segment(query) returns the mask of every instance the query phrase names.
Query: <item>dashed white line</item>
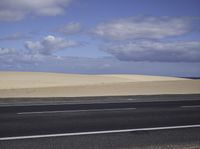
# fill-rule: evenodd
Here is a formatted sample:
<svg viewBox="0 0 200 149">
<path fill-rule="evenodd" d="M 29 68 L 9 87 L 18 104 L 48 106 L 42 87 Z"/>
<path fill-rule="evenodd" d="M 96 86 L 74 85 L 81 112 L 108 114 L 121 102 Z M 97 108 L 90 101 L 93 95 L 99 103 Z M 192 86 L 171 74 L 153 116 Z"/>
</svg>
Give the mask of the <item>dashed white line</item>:
<svg viewBox="0 0 200 149">
<path fill-rule="evenodd" d="M 190 106 L 181 106 L 181 108 L 200 108 L 200 105 L 192 105 Z"/>
<path fill-rule="evenodd" d="M 69 105 L 84 104 L 82 105 L 91 104 L 112 104 L 121 103 L 125 103 L 124 101 L 112 102 L 103 101 L 105 102 L 100 101 L 102 102 L 96 101 L 91 101 L 89 102 L 84 102 L 86 103 L 80 102 L 61 102 L 55 103 L 55 102 L 48 104 L 50 103 L 40 103 L 26 102 L 18 104 L 0 104 L 0 107 L 4 107 L 7 106 L 5 107 L 20 106 L 38 106 L 42 105 L 40 106 L 46 105 L 44 106 L 59 105 L 57 106 L 62 105 Z M 130 101 L 133 100 L 138 100 L 136 99 L 131 99 L 130 97 Z M 128 98 L 127 100 L 129 100 Z"/>
<path fill-rule="evenodd" d="M 28 139 L 41 138 L 56 137 L 73 136 L 87 135 L 100 134 L 118 133 L 128 132 L 145 131 L 162 130 L 174 129 L 191 128 L 196 128 L 200 127 L 200 124 L 196 124 L 198 125 L 189 125 L 177 126 L 161 127 L 146 128 L 130 129 L 114 130 L 100 131 L 84 132 L 70 133 L 54 134 L 37 135 L 25 136 L 8 137 L 4 137 L 0 138 L 0 141 L 11 140 Z"/>
<path fill-rule="evenodd" d="M 53 111 L 43 111 L 29 112 L 22 112 L 16 113 L 21 115 L 24 114 L 42 114 L 57 113 L 65 113 L 70 112 L 68 113 L 77 112 L 91 112 L 106 111 L 119 111 L 124 110 L 122 111 L 127 110 L 134 110 L 137 108 L 119 108 L 115 109 L 96 109 L 82 110 L 67 110 Z"/>
<path fill-rule="evenodd" d="M 126 99 L 130 101 L 136 100 L 137 99 L 130 98 Z"/>
</svg>

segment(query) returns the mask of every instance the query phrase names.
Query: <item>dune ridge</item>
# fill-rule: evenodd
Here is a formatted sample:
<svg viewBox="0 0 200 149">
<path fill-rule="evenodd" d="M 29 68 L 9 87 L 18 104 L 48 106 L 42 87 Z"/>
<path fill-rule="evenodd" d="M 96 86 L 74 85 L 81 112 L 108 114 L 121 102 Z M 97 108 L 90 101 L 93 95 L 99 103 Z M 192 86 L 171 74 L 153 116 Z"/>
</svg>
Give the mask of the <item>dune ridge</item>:
<svg viewBox="0 0 200 149">
<path fill-rule="evenodd" d="M 132 95 L 165 94 L 196 94 L 200 93 L 200 80 L 195 80 L 172 77 L 151 76 L 143 75 L 137 75 L 115 74 L 107 75 L 109 74 L 101 75 L 96 75 L 74 74 L 45 73 L 37 72 L 0 72 L 0 98 L 3 97 L 68 97 L 93 96 L 126 95 Z"/>
</svg>

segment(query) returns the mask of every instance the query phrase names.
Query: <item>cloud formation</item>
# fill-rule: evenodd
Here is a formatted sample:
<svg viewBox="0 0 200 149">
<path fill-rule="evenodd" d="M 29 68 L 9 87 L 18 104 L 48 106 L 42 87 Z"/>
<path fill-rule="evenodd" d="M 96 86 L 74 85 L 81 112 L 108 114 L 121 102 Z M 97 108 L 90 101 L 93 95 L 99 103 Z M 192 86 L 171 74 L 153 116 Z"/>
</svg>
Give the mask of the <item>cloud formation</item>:
<svg viewBox="0 0 200 149">
<path fill-rule="evenodd" d="M 0 48 L 0 60 L 1 66 L 2 68 L 6 68 L 6 69 L 10 67 L 11 66 L 17 65 L 15 66 L 17 67 L 22 64 L 25 63 L 23 64 L 28 64 L 30 63 L 34 65 L 34 62 L 38 62 L 42 60 L 39 55 L 29 53 L 28 51 L 23 50 L 19 50 L 12 48 Z"/>
<path fill-rule="evenodd" d="M 95 35 L 106 39 L 117 40 L 138 39 L 162 39 L 166 37 L 177 36 L 182 35 L 190 31 L 191 19 L 186 18 L 182 18 L 162 17 L 130 17 L 132 18 L 121 19 L 112 21 L 98 25 L 93 29 L 90 31 Z"/>
<path fill-rule="evenodd" d="M 192 41 L 194 40 L 183 41 L 177 40 L 177 37 L 181 37 L 181 38 L 195 30 L 198 23 L 199 23 L 199 19 L 180 17 L 163 17 L 137 16 L 129 18 L 120 19 L 97 25 L 91 32 L 98 37 L 105 39 L 109 43 L 102 49 L 106 52 L 112 55 L 118 59 L 122 61 L 138 61 L 161 62 L 200 62 L 200 41 Z"/>
<path fill-rule="evenodd" d="M 64 33 L 66 35 L 75 34 L 81 32 L 82 28 L 80 23 L 76 22 L 72 22 L 70 23 L 69 23 L 59 29 L 59 32 Z"/>
<path fill-rule="evenodd" d="M 1 57 L 3 55 L 9 55 L 17 52 L 15 51 L 17 50 L 10 48 L 0 48 L 0 53 Z"/>
<path fill-rule="evenodd" d="M 63 39 L 64 38 L 57 37 L 50 35 L 47 36 L 41 41 L 32 42 L 34 41 L 28 41 L 25 43 L 25 47 L 30 50 L 34 53 L 38 53 L 46 55 L 49 55 L 58 50 L 64 49 L 66 48 L 75 47 L 80 45 L 80 43 L 75 41 Z"/>
<path fill-rule="evenodd" d="M 43 16 L 54 16 L 59 15 L 64 13 L 65 11 L 64 9 L 69 5 L 72 0 L 1 0 L 0 5 L 0 21 L 16 21 L 20 20 L 24 18 L 28 15 Z"/>
<path fill-rule="evenodd" d="M 120 61 L 116 59 L 111 57 L 103 58 L 94 58 L 72 57 L 57 57 L 54 55 L 46 55 L 36 54 L 30 53 L 24 50 L 24 51 L 18 49 L 0 48 L 0 70 L 7 71 L 9 70 L 14 71 L 43 71 L 54 72 L 77 73 L 96 74 L 115 73 L 113 74 L 119 73 L 123 73 L 146 74 L 156 75 L 181 76 L 199 76 L 200 74 L 199 70 L 200 66 L 200 63 L 164 63 L 156 62 L 152 63 L 146 62 L 124 61 Z"/>
<path fill-rule="evenodd" d="M 120 60 L 127 61 L 147 61 L 156 62 L 154 61 L 163 62 L 200 62 L 200 41 L 182 41 L 172 42 L 154 41 L 145 40 L 141 41 L 138 41 L 119 44 L 115 44 L 107 45 L 107 47 L 103 49 Z"/>
</svg>

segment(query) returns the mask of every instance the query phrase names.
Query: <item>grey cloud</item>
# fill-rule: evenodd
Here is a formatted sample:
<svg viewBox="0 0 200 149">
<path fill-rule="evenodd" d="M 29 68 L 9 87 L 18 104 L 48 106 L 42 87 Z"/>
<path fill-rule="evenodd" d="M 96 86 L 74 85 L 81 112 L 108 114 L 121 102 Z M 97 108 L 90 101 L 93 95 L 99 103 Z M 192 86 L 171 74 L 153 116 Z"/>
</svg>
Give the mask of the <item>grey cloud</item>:
<svg viewBox="0 0 200 149">
<path fill-rule="evenodd" d="M 66 35 L 75 34 L 81 32 L 82 28 L 80 23 L 76 22 L 72 22 L 70 23 L 69 23 L 64 26 L 60 28 L 59 27 L 59 32 L 64 33 Z"/>
<path fill-rule="evenodd" d="M 146 74 L 154 75 L 181 76 L 200 76 L 200 63 L 175 63 L 145 62 L 120 61 L 116 59 L 111 57 L 103 58 L 94 58 L 72 57 L 59 57 L 52 55 L 43 55 L 39 54 L 27 53 L 27 51 L 12 49 L 0 48 L 0 70 L 6 71 L 10 70 L 11 71 L 43 71 L 54 72 L 75 73 L 98 74 L 112 73 L 116 74 L 117 73 L 123 73 Z"/>
<path fill-rule="evenodd" d="M 106 46 L 103 50 L 109 53 L 114 56 L 120 60 L 125 61 L 147 61 L 156 62 L 154 61 L 163 62 L 200 62 L 200 41 L 186 41 L 168 42 L 154 41 L 150 41 L 146 40 L 148 41 L 138 41 L 119 44 L 111 44 Z"/>
<path fill-rule="evenodd" d="M 20 20 L 24 18 L 28 15 L 43 16 L 54 16 L 58 15 L 63 14 L 65 10 L 63 9 L 69 5 L 72 0 L 1 0 L 0 5 L 0 21 L 16 21 Z"/>
<path fill-rule="evenodd" d="M 148 17 L 142 16 L 144 17 L 134 17 L 123 19 L 116 20 L 101 24 L 97 25 L 94 29 L 91 30 L 91 33 L 95 35 L 95 36 L 102 37 L 106 39 L 117 40 L 138 39 L 162 39 L 166 37 L 183 35 L 183 34 L 187 33 L 191 30 L 192 22 L 193 19 L 189 18 L 184 18 L 178 17 L 180 18 L 170 17 Z"/>
<path fill-rule="evenodd" d="M 47 36 L 41 41 L 37 41 L 35 42 L 31 41 L 27 41 L 25 45 L 26 48 L 30 50 L 34 53 L 38 53 L 46 55 L 49 55 L 58 50 L 59 50 L 72 47 L 80 46 L 80 43 L 75 41 L 63 39 L 64 38 L 57 37 L 50 35 L 48 36 Z"/>
</svg>

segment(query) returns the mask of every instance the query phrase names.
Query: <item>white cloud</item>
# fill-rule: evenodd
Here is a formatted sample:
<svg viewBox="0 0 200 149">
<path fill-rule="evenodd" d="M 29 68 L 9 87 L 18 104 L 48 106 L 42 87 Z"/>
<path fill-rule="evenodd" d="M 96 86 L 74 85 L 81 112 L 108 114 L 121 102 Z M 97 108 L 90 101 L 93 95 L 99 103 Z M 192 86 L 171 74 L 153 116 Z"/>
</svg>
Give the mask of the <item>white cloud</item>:
<svg viewBox="0 0 200 149">
<path fill-rule="evenodd" d="M 32 42 L 34 41 L 27 41 L 25 45 L 26 48 L 30 50 L 32 50 L 33 53 L 38 53 L 42 54 L 47 55 L 51 54 L 56 51 L 59 50 L 72 47 L 78 46 L 81 44 L 75 41 L 69 40 L 67 40 L 59 37 L 51 36 L 53 35 L 49 35 L 47 36 L 41 41 Z"/>
<path fill-rule="evenodd" d="M 72 22 L 67 24 L 58 30 L 60 31 L 59 32 L 66 34 L 66 35 L 79 33 L 81 31 L 81 27 L 80 23 L 76 22 Z"/>
<path fill-rule="evenodd" d="M 31 41 L 27 41 L 25 45 L 26 48 L 32 50 L 40 50 L 44 48 L 40 42 L 38 41 L 35 42 Z"/>
<path fill-rule="evenodd" d="M 9 55 L 17 52 L 15 51 L 17 50 L 10 48 L 0 48 L 0 53 L 1 57 L 3 55 Z"/>
<path fill-rule="evenodd" d="M 28 15 L 45 16 L 54 16 L 62 14 L 65 12 L 65 7 L 67 7 L 70 3 L 73 0 L 1 0 L 0 5 L 0 21 L 17 21 L 22 19 Z"/>
<path fill-rule="evenodd" d="M 149 61 L 170 62 L 200 62 L 200 41 L 187 41 L 167 42 L 163 42 L 143 40 L 144 41 L 139 41 L 131 42 L 120 44 L 115 44 L 107 45 L 107 46 L 104 50 L 119 59 L 125 61 Z"/>
<path fill-rule="evenodd" d="M 28 53 L 27 51 L 14 49 L 15 48 L 0 48 L 0 61 L 1 65 L 6 67 L 12 65 L 18 65 L 22 63 L 28 63 L 32 60 L 34 59 L 32 58 L 35 57 L 35 61 L 37 56 L 33 54 Z M 39 59 L 36 60 L 39 61 Z"/>
<path fill-rule="evenodd" d="M 166 37 L 182 35 L 190 31 L 191 19 L 182 18 L 162 17 L 131 17 L 133 18 L 121 19 L 112 21 L 98 25 L 93 29 L 91 31 L 94 35 L 108 39 L 115 40 L 139 39 L 161 39 Z"/>
</svg>

